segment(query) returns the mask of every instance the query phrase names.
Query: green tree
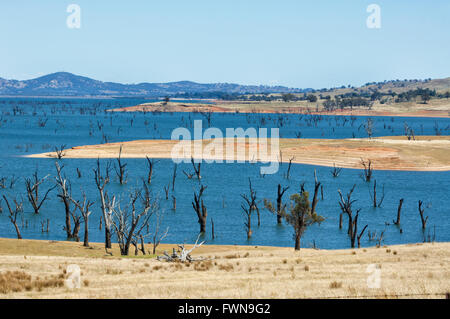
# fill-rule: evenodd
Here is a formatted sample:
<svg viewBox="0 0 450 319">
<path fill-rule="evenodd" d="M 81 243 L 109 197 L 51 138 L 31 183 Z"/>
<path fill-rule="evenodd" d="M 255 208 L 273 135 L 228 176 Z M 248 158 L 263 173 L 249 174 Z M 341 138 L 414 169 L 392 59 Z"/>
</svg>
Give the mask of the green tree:
<svg viewBox="0 0 450 319">
<path fill-rule="evenodd" d="M 286 102 L 292 101 L 295 100 L 295 95 L 291 93 L 284 93 L 286 94 L 282 94 L 282 97 L 281 95 L 283 101 Z"/>
<path fill-rule="evenodd" d="M 317 102 L 317 96 L 313 95 L 314 94 L 310 94 L 307 96 L 307 100 L 312 103 Z"/>
<path fill-rule="evenodd" d="M 311 207 L 309 199 L 309 193 L 305 191 L 300 194 L 294 194 L 290 197 L 291 201 L 289 212 L 283 212 L 282 216 L 285 221 L 294 228 L 295 234 L 294 233 L 295 246 L 295 250 L 300 250 L 301 242 L 301 238 L 306 229 L 310 226 L 316 223 L 320 223 L 325 219 L 316 213 L 311 211 Z"/>
<path fill-rule="evenodd" d="M 431 98 L 430 93 L 428 91 L 424 91 L 426 92 L 423 92 L 421 96 L 423 103 L 423 104 L 427 104 L 428 102 Z"/>
</svg>

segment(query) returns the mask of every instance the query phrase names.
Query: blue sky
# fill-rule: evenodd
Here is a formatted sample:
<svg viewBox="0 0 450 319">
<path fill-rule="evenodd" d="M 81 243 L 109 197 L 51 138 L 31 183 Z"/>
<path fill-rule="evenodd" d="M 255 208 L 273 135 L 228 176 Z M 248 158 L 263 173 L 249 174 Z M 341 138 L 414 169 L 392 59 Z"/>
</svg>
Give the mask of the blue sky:
<svg viewBox="0 0 450 319">
<path fill-rule="evenodd" d="M 311 1 L 289 0 L 181 0 L 158 1 L 154 0 L 114 1 L 92 0 L 45 0 L 35 1 L 16 0 L 0 2 L 0 77 L 23 80 L 58 71 L 67 71 L 101 80 L 128 83 L 190 80 L 204 83 L 217 82 L 278 85 L 303 88 L 308 87 L 318 88 L 345 85 L 360 85 L 367 82 L 409 78 L 440 78 L 450 76 L 450 0 L 398 0 L 383 1 L 345 0 L 321 0 Z M 381 29 L 370 29 L 366 27 L 367 7 L 372 2 L 381 7 Z M 66 24 L 67 15 L 66 8 L 73 2 L 81 7 L 81 29 L 69 29 Z"/>
</svg>

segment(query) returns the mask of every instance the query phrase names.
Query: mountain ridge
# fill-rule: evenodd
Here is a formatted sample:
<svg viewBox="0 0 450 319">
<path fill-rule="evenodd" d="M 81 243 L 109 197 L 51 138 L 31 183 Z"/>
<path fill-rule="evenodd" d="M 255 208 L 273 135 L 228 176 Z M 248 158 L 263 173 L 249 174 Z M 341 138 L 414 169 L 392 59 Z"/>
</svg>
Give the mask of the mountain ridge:
<svg viewBox="0 0 450 319">
<path fill-rule="evenodd" d="M 105 82 L 67 72 L 56 72 L 39 77 L 23 81 L 11 79 L 11 80 L 0 78 L 0 96 L 114 96 L 121 97 L 125 96 L 146 97 L 157 97 L 187 93 L 197 93 L 220 92 L 232 94 L 256 93 L 300 93 L 307 92 L 311 89 L 298 89 L 281 86 L 247 85 L 243 85 L 231 83 L 216 83 L 206 84 L 189 81 L 184 81 L 161 83 L 149 83 L 145 82 L 134 84 L 125 84 L 113 82 Z"/>
</svg>

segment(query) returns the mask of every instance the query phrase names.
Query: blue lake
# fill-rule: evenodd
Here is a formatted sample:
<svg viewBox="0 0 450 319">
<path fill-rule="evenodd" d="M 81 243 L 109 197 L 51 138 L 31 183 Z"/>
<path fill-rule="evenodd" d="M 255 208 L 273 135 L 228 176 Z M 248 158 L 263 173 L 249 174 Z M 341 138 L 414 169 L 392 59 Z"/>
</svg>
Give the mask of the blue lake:
<svg viewBox="0 0 450 319">
<path fill-rule="evenodd" d="M 384 231 L 384 244 L 396 244 L 422 242 L 425 236 L 435 236 L 436 241 L 450 241 L 450 172 L 415 172 L 375 171 L 373 178 L 377 180 L 379 197 L 384 186 L 385 198 L 381 208 L 373 208 L 369 191 L 374 184 L 362 181 L 360 170 L 343 169 L 338 179 L 332 177 L 330 168 L 308 165 L 292 165 L 290 180 L 283 178 L 288 165 L 284 163 L 277 174 L 261 177 L 259 173 L 260 164 L 202 164 L 202 184 L 207 186 L 204 199 L 208 210 L 208 232 L 204 235 L 208 244 L 220 244 L 293 246 L 293 230 L 289 225 L 276 225 L 276 217 L 262 207 L 264 197 L 275 202 L 278 183 L 290 187 L 283 200 L 287 201 L 290 195 L 300 190 L 300 184 L 304 182 L 306 190 L 313 192 L 315 168 L 324 189 L 324 199 L 318 202 L 317 211 L 325 217 L 325 221 L 308 229 L 302 240 L 302 247 L 314 246 L 326 249 L 348 248 L 350 244 L 344 219 L 344 229 L 340 230 L 338 226 L 340 210 L 338 203 L 338 188 L 345 194 L 356 183 L 354 208 L 361 208 L 359 230 L 367 224 L 370 231 L 379 234 Z M 64 223 L 64 206 L 58 198 L 56 189 L 50 193 L 50 198 L 43 206 L 39 215 L 34 215 L 26 197 L 24 178 L 31 176 L 37 168 L 40 176 L 51 175 L 41 187 L 42 191 L 54 185 L 55 159 L 34 159 L 19 157 L 23 155 L 52 151 L 54 147 L 64 144 L 72 146 L 144 139 L 170 139 L 172 130 L 180 126 L 193 130 L 193 120 L 201 119 L 205 129 L 208 123 L 201 114 L 175 113 L 110 113 L 107 109 L 134 105 L 148 101 L 140 99 L 64 99 L 0 98 L 0 179 L 5 176 L 7 184 L 13 174 L 17 180 L 13 188 L 0 188 L 0 195 L 23 198 L 24 210 L 19 223 L 23 237 L 29 239 L 65 240 Z M 364 125 L 368 118 L 361 117 L 261 114 L 220 114 L 212 114 L 211 125 L 220 129 L 256 127 L 279 128 L 281 138 L 339 138 L 368 137 Z M 191 169 L 191 164 L 178 164 L 175 190 L 166 201 L 163 187 L 172 181 L 173 162 L 168 159 L 156 162 L 151 187 L 152 194 L 160 199 L 160 206 L 164 213 L 163 228 L 169 227 L 169 234 L 163 241 L 169 243 L 194 242 L 198 234 L 197 215 L 192 208 L 193 193 L 199 189 L 199 180 L 188 180 L 181 171 Z M 94 159 L 61 159 L 65 173 L 71 182 L 74 195 L 79 197 L 83 190 L 95 202 L 90 219 L 90 241 L 104 241 L 104 233 L 99 230 L 100 206 L 93 176 Z M 416 135 L 450 135 L 450 120 L 438 118 L 373 117 L 374 136 L 404 135 L 406 125 L 414 130 Z M 128 183 L 122 187 L 114 177 L 108 187 L 109 193 L 119 195 L 124 206 L 132 189 L 139 188 L 147 172 L 146 159 L 126 159 L 128 174 Z M 256 191 L 261 213 L 261 226 L 257 227 L 255 214 L 253 218 L 253 237 L 248 241 L 244 228 L 244 215 L 241 208 L 241 194 L 248 193 L 248 178 Z M 8 217 L 6 205 L 2 200 L 3 212 L 0 216 L 0 237 L 15 237 L 15 230 Z M 425 215 L 429 216 L 427 231 L 422 232 L 417 200 L 424 200 Z M 401 227 L 390 225 L 396 217 L 399 198 L 404 198 Z M 41 222 L 50 219 L 50 233 L 41 233 Z M 377 244 L 365 235 L 361 241 L 363 247 Z M 212 240 L 210 231 L 211 217 L 214 221 L 216 238 Z M 177 211 L 172 210 L 171 195 L 177 197 Z M 78 179 L 77 168 L 83 173 Z M 155 226 L 154 218 L 150 230 Z"/>
</svg>

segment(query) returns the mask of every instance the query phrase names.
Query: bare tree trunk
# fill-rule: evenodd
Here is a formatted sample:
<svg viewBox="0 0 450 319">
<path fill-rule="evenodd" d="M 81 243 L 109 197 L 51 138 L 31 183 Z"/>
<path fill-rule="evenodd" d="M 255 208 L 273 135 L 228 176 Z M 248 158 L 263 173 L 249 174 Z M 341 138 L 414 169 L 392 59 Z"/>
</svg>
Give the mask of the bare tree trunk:
<svg viewBox="0 0 450 319">
<path fill-rule="evenodd" d="M 198 222 L 200 226 L 200 233 L 205 233 L 206 231 L 207 211 L 206 207 L 204 204 L 202 197 L 203 193 L 206 188 L 205 186 L 201 185 L 200 189 L 198 194 L 194 192 L 194 200 L 192 203 L 192 205 L 194 209 L 197 214 L 198 220 Z"/>
<path fill-rule="evenodd" d="M 277 224 L 282 224 L 282 209 L 283 211 L 282 202 L 282 198 L 286 190 L 290 188 L 288 187 L 282 188 L 280 184 L 278 184 L 277 197 Z"/>
<path fill-rule="evenodd" d="M 71 223 L 70 219 L 70 204 L 67 197 L 63 196 L 59 196 L 62 198 L 65 208 L 65 221 L 66 227 L 65 225 L 66 234 L 68 239 L 72 237 Z"/>
<path fill-rule="evenodd" d="M 175 182 L 177 175 L 177 164 L 175 164 L 174 167 L 173 175 L 172 184 L 172 191 L 175 191 Z"/>
<path fill-rule="evenodd" d="M 295 250 L 298 251 L 300 250 L 301 242 L 301 236 L 300 232 L 296 232 L 295 237 Z"/>
<path fill-rule="evenodd" d="M 377 199 L 376 186 L 377 184 L 375 179 L 374 181 L 374 186 L 373 190 L 374 188 L 373 203 L 373 207 L 376 208 L 377 206 Z"/>
<path fill-rule="evenodd" d="M 176 197 L 172 195 L 173 203 L 173 210 L 176 211 L 177 205 Z"/>
<path fill-rule="evenodd" d="M 317 179 L 316 170 L 314 170 L 315 182 L 314 194 L 312 203 L 311 208 L 311 213 L 314 214 L 315 212 L 316 207 L 318 202 L 318 194 L 319 188 L 321 184 Z"/>
<path fill-rule="evenodd" d="M 395 221 L 394 222 L 395 225 L 400 225 L 401 213 L 403 203 L 404 199 L 402 199 L 404 198 L 400 199 L 397 212 L 397 220 Z"/>
<path fill-rule="evenodd" d="M 89 247 L 89 238 L 88 221 L 88 217 L 85 217 L 84 220 L 84 239 L 83 246 L 85 247 Z"/>
<path fill-rule="evenodd" d="M 423 201 L 419 200 L 418 205 L 419 212 L 421 219 L 422 225 L 422 229 L 425 230 L 427 221 L 428 220 L 428 216 L 424 217 L 424 208 L 422 207 L 423 203 Z"/>
</svg>

